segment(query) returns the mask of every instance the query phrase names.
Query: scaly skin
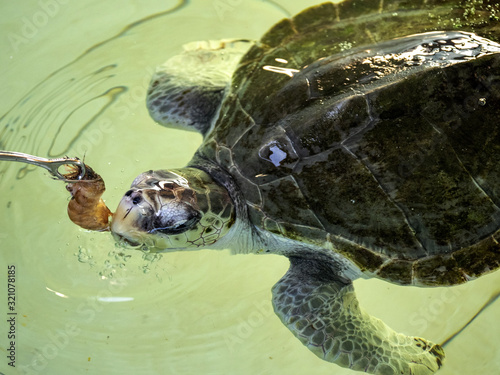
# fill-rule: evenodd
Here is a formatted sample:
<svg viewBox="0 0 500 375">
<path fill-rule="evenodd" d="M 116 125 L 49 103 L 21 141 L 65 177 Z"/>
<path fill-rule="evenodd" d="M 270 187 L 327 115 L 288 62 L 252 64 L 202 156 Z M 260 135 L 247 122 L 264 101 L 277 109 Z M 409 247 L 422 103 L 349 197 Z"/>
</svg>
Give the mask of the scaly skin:
<svg viewBox="0 0 500 375">
<path fill-rule="evenodd" d="M 372 374 L 383 375 L 431 375 L 440 368 L 444 360 L 444 351 L 440 346 L 424 339 L 408 336 L 395 332 L 380 320 L 369 315 L 360 308 L 352 284 L 349 280 L 341 279 L 318 262 L 299 258 L 291 260 L 291 268 L 287 273 L 273 288 L 273 305 L 276 313 L 282 321 L 298 339 L 320 358 L 344 367 Z"/>
</svg>

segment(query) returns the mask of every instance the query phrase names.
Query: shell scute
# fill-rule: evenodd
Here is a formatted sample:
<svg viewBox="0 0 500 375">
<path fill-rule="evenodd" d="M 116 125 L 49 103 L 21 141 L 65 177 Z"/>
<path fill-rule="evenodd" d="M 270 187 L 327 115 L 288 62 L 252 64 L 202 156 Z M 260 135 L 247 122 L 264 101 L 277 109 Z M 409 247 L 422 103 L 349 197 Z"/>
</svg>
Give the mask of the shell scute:
<svg viewBox="0 0 500 375">
<path fill-rule="evenodd" d="M 364 165 L 354 158 L 346 151 L 340 148 L 332 149 L 326 159 L 317 161 L 302 166 L 302 170 L 294 176 L 313 210 L 327 231 L 360 243 L 383 254 L 396 254 L 402 258 L 426 256 L 425 251 L 418 243 L 406 223 L 404 216 L 394 204 L 388 199 L 386 194 Z M 324 204 L 331 201 L 333 204 Z"/>
<path fill-rule="evenodd" d="M 283 19 L 275 25 L 265 34 L 261 38 L 260 42 L 272 48 L 283 44 L 283 41 L 297 33 L 295 29 L 294 24 L 291 19 Z"/>
<path fill-rule="evenodd" d="M 303 34 L 312 30 L 316 30 L 323 29 L 325 26 L 334 24 L 339 21 L 338 12 L 338 6 L 331 3 L 324 3 L 301 12 L 292 18 L 293 26 L 297 33 Z"/>
<path fill-rule="evenodd" d="M 287 178 L 279 179 L 267 184 L 259 186 L 264 198 L 263 201 L 262 209 L 267 215 L 275 218 L 279 218 L 284 210 L 291 212 L 287 222 L 294 224 L 318 228 L 323 229 L 321 223 L 311 210 L 311 208 L 308 204 L 299 187 L 293 178 L 289 177 Z"/>
<path fill-rule="evenodd" d="M 460 262 L 456 260 L 453 256 L 447 255 L 438 255 L 426 258 L 416 261 L 413 265 L 413 283 L 422 283 L 428 285 L 448 285 L 466 282 L 468 279 L 467 273 L 459 266 Z"/>
<path fill-rule="evenodd" d="M 393 281 L 404 285 L 408 285 L 412 284 L 413 280 L 413 261 L 403 260 L 398 260 L 396 259 L 381 267 L 377 272 L 377 276 L 378 276 L 389 281 Z"/>
<path fill-rule="evenodd" d="M 377 54 L 378 42 L 430 31 L 457 28 L 457 18 L 463 31 L 484 31 L 483 36 L 498 42 L 500 31 L 490 21 L 484 4 L 477 4 L 477 13 L 471 14 L 471 1 L 365 1 L 355 0 L 336 5 L 326 4 L 308 10 L 275 26 L 244 57 L 234 75 L 230 91 L 222 105 L 219 119 L 200 152 L 229 171 L 239 186 L 248 205 L 250 220 L 261 229 L 295 240 L 325 247 L 344 255 L 362 270 L 398 283 L 442 285 L 460 282 L 500 266 L 499 246 L 491 236 L 500 228 L 500 132 L 496 127 L 500 113 L 500 53 L 492 54 L 454 65 L 418 67 L 399 61 L 399 42 L 386 42 Z M 360 57 L 370 49 L 381 62 Z"/>
</svg>

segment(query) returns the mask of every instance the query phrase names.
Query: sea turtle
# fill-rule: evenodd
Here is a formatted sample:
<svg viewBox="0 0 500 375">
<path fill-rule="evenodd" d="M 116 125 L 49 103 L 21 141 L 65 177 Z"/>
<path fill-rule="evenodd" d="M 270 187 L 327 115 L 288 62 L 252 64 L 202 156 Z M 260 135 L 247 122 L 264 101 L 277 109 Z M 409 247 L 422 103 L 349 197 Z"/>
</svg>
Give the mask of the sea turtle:
<svg viewBox="0 0 500 375">
<path fill-rule="evenodd" d="M 445 359 L 441 346 L 426 340 L 399 334 L 359 308 L 351 280 L 361 277 L 376 277 L 396 284 L 420 286 L 449 286 L 473 279 L 500 266 L 500 51 L 499 4 L 492 2 L 430 0 L 354 0 L 336 4 L 327 3 L 307 9 L 275 25 L 257 42 L 238 40 L 191 43 L 181 54 L 168 60 L 152 78 L 146 101 L 151 115 L 160 124 L 199 131 L 204 141 L 189 164 L 181 169 L 148 171 L 138 176 L 121 200 L 110 227 L 118 242 L 155 251 L 171 251 L 207 248 L 230 249 L 237 253 L 274 253 L 289 257 L 290 269 L 272 289 L 274 310 L 286 327 L 318 357 L 345 367 L 374 374 L 433 374 Z"/>
</svg>

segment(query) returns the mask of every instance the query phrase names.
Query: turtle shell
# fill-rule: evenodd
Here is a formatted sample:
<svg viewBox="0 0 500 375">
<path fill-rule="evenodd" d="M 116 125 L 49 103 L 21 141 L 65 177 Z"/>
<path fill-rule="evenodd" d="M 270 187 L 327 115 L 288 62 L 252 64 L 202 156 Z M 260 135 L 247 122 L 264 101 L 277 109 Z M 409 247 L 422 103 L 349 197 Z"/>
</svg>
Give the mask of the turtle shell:
<svg viewBox="0 0 500 375">
<path fill-rule="evenodd" d="M 368 274 L 402 284 L 427 285 L 449 285 L 462 282 L 499 267 L 500 260 L 500 54 L 499 5 L 491 1 L 438 1 L 354 0 L 335 5 L 328 3 L 307 9 L 296 16 L 278 23 L 244 56 L 234 74 L 230 90 L 222 105 L 218 120 L 198 152 L 215 161 L 232 175 L 246 200 L 250 219 L 257 227 L 280 236 L 329 249 L 343 255 Z M 450 57 L 450 49 L 459 53 L 464 44 L 461 31 L 475 33 L 490 40 L 476 49 L 476 55 Z M 408 45 L 421 55 L 407 60 Z M 436 48 L 447 56 L 434 53 Z M 450 30 L 441 34 L 432 31 Z"/>
</svg>

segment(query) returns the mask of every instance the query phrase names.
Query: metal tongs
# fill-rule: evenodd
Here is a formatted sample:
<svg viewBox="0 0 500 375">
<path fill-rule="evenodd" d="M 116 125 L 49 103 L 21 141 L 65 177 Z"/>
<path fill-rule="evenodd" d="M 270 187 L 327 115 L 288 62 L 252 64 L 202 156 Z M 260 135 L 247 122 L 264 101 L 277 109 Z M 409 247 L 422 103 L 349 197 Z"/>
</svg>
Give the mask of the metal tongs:
<svg viewBox="0 0 500 375">
<path fill-rule="evenodd" d="M 84 180 L 86 169 L 84 162 L 77 158 L 71 158 L 67 157 L 50 159 L 31 155 L 24 153 L 9 151 L 4 151 L 0 150 L 0 161 L 12 161 L 28 163 L 48 170 L 53 179 L 61 180 L 65 182 L 73 182 L 76 180 Z M 59 168 L 64 165 L 77 165 L 79 168 L 79 173 L 76 179 L 68 180 L 64 175 L 59 172 Z"/>
</svg>

